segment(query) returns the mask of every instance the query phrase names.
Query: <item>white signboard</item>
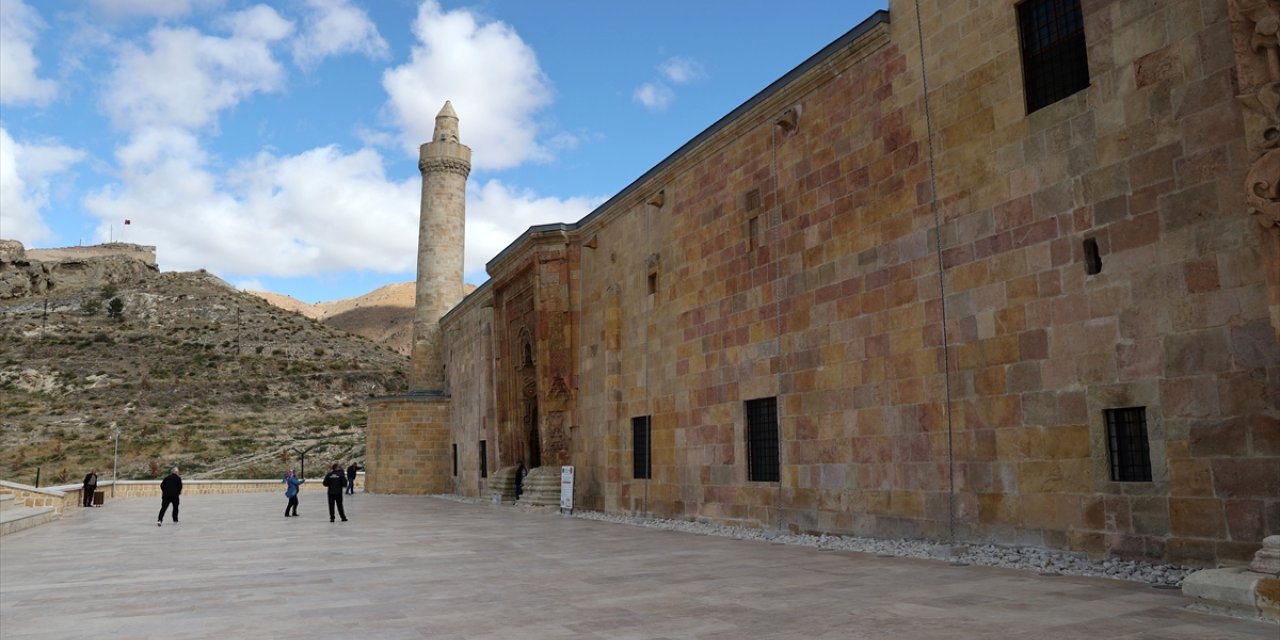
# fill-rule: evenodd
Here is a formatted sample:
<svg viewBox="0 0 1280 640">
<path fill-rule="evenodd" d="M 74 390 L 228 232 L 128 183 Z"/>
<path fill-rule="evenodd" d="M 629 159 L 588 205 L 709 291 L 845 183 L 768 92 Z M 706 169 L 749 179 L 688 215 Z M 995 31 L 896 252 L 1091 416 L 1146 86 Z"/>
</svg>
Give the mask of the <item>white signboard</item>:
<svg viewBox="0 0 1280 640">
<path fill-rule="evenodd" d="M 574 476 L 574 466 L 562 466 L 561 471 L 561 482 L 560 505 L 561 509 L 566 510 L 572 510 L 573 506 Z"/>
</svg>

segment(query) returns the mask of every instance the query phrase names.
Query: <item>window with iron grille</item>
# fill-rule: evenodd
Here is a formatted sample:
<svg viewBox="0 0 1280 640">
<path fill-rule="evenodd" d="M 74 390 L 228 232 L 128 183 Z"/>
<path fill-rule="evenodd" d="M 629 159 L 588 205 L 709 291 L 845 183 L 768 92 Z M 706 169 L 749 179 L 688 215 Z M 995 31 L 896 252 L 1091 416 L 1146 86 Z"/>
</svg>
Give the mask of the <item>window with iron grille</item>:
<svg viewBox="0 0 1280 640">
<path fill-rule="evenodd" d="M 633 453 L 633 479 L 651 479 L 651 416 L 646 416 L 632 417 Z"/>
<path fill-rule="evenodd" d="M 458 471 L 458 460 L 457 445 L 455 442 L 452 446 L 452 475 L 457 477 Z"/>
<path fill-rule="evenodd" d="M 1017 7 L 1027 112 L 1031 113 L 1073 94 L 1089 86 L 1088 66 L 1082 14 L 1079 0 L 1027 0 Z"/>
<path fill-rule="evenodd" d="M 1145 416 L 1145 407 L 1133 407 L 1129 408 L 1109 409 L 1104 411 L 1107 427 L 1112 481 L 1123 482 L 1148 482 L 1152 480 L 1152 474 L 1147 427 Z"/>
<path fill-rule="evenodd" d="M 485 439 L 484 440 L 479 441 L 479 460 L 480 478 L 487 478 L 487 448 Z"/>
<path fill-rule="evenodd" d="M 779 480 L 779 441 L 776 397 L 745 401 L 748 471 L 748 481 L 775 482 Z"/>
</svg>

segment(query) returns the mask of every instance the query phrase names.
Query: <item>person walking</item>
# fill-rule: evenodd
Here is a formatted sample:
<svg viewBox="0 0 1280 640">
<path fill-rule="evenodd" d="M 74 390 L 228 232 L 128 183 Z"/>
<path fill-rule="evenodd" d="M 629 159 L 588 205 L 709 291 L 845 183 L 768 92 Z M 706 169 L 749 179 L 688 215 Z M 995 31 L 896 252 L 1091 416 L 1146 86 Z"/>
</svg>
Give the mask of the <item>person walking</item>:
<svg viewBox="0 0 1280 640">
<path fill-rule="evenodd" d="M 92 469 L 85 477 L 83 481 L 82 492 L 82 507 L 93 507 L 93 502 L 94 494 L 96 490 L 98 475 L 96 469 Z"/>
<path fill-rule="evenodd" d="M 356 482 L 357 474 L 360 469 L 359 465 L 354 461 L 346 470 L 347 482 L 346 493 L 349 495 L 354 495 L 354 489 Z"/>
<path fill-rule="evenodd" d="M 166 512 L 170 504 L 173 507 L 172 520 L 175 524 L 179 522 L 179 506 L 180 496 L 182 489 L 182 481 L 179 474 L 179 469 L 176 465 L 167 477 L 162 481 L 160 486 L 162 495 L 162 506 L 158 516 L 157 527 L 161 526 Z"/>
<path fill-rule="evenodd" d="M 327 489 L 328 505 L 331 523 L 335 521 L 335 505 L 343 523 L 347 521 L 343 505 L 343 490 L 346 485 L 346 479 L 339 464 L 333 463 L 330 472 L 323 478 L 323 484 Z"/>
<path fill-rule="evenodd" d="M 295 475 L 294 469 L 289 469 L 282 480 L 287 486 L 285 494 L 288 499 L 288 502 L 284 514 L 285 517 L 298 517 L 297 509 L 299 502 L 298 497 L 299 485 L 305 482 L 305 479 L 299 478 Z"/>
</svg>

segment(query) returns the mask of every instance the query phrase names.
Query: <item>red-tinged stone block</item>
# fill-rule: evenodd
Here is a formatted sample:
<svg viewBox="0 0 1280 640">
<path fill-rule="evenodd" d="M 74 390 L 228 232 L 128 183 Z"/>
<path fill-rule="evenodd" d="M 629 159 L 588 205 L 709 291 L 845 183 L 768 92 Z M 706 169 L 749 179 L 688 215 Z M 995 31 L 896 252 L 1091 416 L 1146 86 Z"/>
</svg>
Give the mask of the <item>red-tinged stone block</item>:
<svg viewBox="0 0 1280 640">
<path fill-rule="evenodd" d="M 1217 380 L 1211 376 L 1198 376 L 1187 378 L 1166 379 L 1160 382 L 1162 403 L 1161 408 L 1162 415 L 1167 418 L 1209 418 L 1219 415 Z"/>
<path fill-rule="evenodd" d="M 1236 456 L 1247 456 L 1249 451 L 1248 430 L 1244 419 L 1216 420 L 1210 422 L 1194 423 L 1188 428 L 1188 438 L 1191 456 L 1197 458 Z"/>
<path fill-rule="evenodd" d="M 1224 502 L 1226 521 L 1230 539 L 1237 541 L 1260 542 L 1267 534 L 1265 526 L 1265 512 L 1264 503 L 1259 500 L 1228 500 Z"/>
<path fill-rule="evenodd" d="M 1218 328 L 1172 334 L 1165 337 L 1162 344 L 1165 364 L 1164 375 L 1169 378 L 1189 376 L 1226 371 L 1231 367 L 1231 352 L 1229 348 L 1228 334 L 1225 328 Z"/>
<path fill-rule="evenodd" d="M 1183 268 L 1187 291 L 1191 293 L 1200 293 L 1214 291 L 1220 287 L 1219 282 L 1216 259 L 1211 257 L 1184 263 Z"/>
<path fill-rule="evenodd" d="M 1035 329 L 1018 334 L 1018 350 L 1021 360 L 1043 360 L 1048 357 L 1048 334 L 1042 329 Z"/>
<path fill-rule="evenodd" d="M 1225 536 L 1225 525 L 1221 501 L 1210 498 L 1169 498 L 1169 514 L 1171 533 L 1176 536 L 1199 538 L 1219 538 Z"/>
<path fill-rule="evenodd" d="M 1249 416 L 1246 421 L 1253 455 L 1258 456 L 1267 456 L 1276 460 L 1276 464 L 1280 466 L 1280 418 L 1263 415 Z"/>
<path fill-rule="evenodd" d="M 1211 541 L 1183 538 L 1170 538 L 1165 544 L 1166 557 L 1170 563 L 1187 564 L 1194 566 L 1204 566 L 1214 564 L 1217 556 L 1216 545 Z"/>
<path fill-rule="evenodd" d="M 1111 225 L 1107 229 L 1111 251 L 1116 253 L 1148 245 L 1159 241 L 1161 232 L 1159 215 L 1155 212 L 1137 215 Z"/>
<path fill-rule="evenodd" d="M 1117 377 L 1121 382 L 1154 378 L 1160 374 L 1162 363 L 1162 352 L 1161 343 L 1156 340 L 1144 340 L 1133 342 L 1116 342 Z M 1125 324 L 1121 322 L 1122 334 Z"/>
<path fill-rule="evenodd" d="M 1242 459 L 1222 458 L 1211 460 L 1212 475 L 1216 496 L 1227 498 L 1254 498 L 1274 500 L 1280 493 L 1280 458 L 1264 458 Z"/>
</svg>

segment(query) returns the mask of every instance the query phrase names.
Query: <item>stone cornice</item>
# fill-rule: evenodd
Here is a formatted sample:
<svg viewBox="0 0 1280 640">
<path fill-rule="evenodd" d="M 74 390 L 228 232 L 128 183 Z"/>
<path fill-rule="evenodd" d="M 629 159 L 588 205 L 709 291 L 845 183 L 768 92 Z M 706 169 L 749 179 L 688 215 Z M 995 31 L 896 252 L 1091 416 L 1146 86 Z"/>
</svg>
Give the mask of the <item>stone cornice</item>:
<svg viewBox="0 0 1280 640">
<path fill-rule="evenodd" d="M 451 157 L 427 157 L 421 159 L 418 165 L 420 172 L 424 174 L 428 173 L 443 172 L 454 173 L 461 176 L 465 179 L 469 174 L 471 168 L 470 163 L 460 159 Z"/>
</svg>

